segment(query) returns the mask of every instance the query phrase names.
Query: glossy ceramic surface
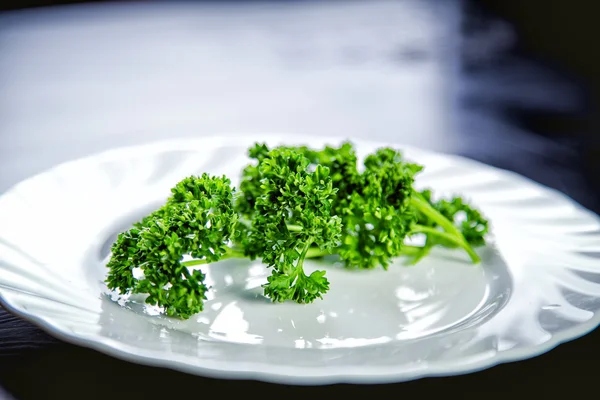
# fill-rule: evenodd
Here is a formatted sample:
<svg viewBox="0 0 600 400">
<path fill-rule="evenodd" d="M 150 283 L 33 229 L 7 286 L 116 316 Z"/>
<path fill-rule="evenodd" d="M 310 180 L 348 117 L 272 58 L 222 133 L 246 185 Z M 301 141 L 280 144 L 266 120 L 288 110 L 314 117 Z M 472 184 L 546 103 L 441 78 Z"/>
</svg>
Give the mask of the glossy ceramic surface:
<svg viewBox="0 0 600 400">
<path fill-rule="evenodd" d="M 228 260 L 205 268 L 211 289 L 205 312 L 183 321 L 166 318 L 137 298 L 115 299 L 103 285 L 110 245 L 118 232 L 163 202 L 175 182 L 188 175 L 201 173 L 226 174 L 237 184 L 241 168 L 248 163 L 246 148 L 257 140 L 275 144 L 337 144 L 341 139 L 305 137 L 241 135 L 195 140 L 178 140 L 115 150 L 61 165 L 21 183 L 0 197 L 0 295 L 4 304 L 17 313 L 36 322 L 58 337 L 130 360 L 225 378 L 251 378 L 285 383 L 318 384 L 341 382 L 394 382 L 427 376 L 463 373 L 532 356 L 593 329 L 600 321 L 600 235 L 598 218 L 560 194 L 514 174 L 461 158 L 396 145 L 410 158 L 427 166 L 418 179 L 418 187 L 432 187 L 440 196 L 462 193 L 485 212 L 492 222 L 493 237 L 489 246 L 481 250 L 482 266 L 472 266 L 461 252 L 437 251 L 414 267 L 403 266 L 401 258 L 389 271 L 346 271 L 333 262 L 307 265 L 326 269 L 332 288 L 325 298 L 310 305 L 274 304 L 264 298 L 260 287 L 269 273 L 260 263 Z M 388 143 L 354 142 L 362 155 Z"/>
</svg>

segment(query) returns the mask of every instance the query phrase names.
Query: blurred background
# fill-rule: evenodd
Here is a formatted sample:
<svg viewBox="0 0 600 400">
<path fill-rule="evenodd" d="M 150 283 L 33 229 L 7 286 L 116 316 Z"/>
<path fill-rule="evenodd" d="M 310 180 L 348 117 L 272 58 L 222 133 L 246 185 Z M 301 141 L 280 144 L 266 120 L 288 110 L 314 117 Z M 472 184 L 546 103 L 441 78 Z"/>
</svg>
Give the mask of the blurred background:
<svg viewBox="0 0 600 400">
<path fill-rule="evenodd" d="M 600 213 L 600 112 L 600 59 L 594 37 L 598 37 L 600 2 L 592 0 L 392 0 L 336 1 L 316 0 L 224 1 L 119 1 L 115 2 L 39 1 L 7 1 L 0 6 L 0 193 L 19 181 L 56 164 L 110 148 L 174 137 L 191 137 L 237 132 L 280 132 L 366 138 L 415 145 L 439 151 L 459 154 L 519 173 L 561 191 L 592 210 Z M 36 328 L 0 311 L 0 365 L 0 382 L 24 397 L 36 388 L 20 383 L 31 370 L 45 371 L 48 382 L 59 382 L 48 370 L 48 349 L 61 348 L 61 356 L 75 365 L 100 365 L 99 356 L 56 341 Z M 593 358 L 600 356 L 589 348 L 584 353 Z"/>
<path fill-rule="evenodd" d="M 318 1 L 314 0 L 224 1 L 121 1 L 117 2 L 17 1 L 3 3 L 0 18 L 0 155 L 5 165 L 0 190 L 56 163 L 108 148 L 176 136 L 195 136 L 233 132 L 269 131 L 363 137 L 401 142 L 464 155 L 519 172 L 570 195 L 588 207 L 598 210 L 598 97 L 600 67 L 593 38 L 598 28 L 593 19 L 599 5 L 592 0 L 565 1 L 557 0 L 474 0 Z"/>
</svg>

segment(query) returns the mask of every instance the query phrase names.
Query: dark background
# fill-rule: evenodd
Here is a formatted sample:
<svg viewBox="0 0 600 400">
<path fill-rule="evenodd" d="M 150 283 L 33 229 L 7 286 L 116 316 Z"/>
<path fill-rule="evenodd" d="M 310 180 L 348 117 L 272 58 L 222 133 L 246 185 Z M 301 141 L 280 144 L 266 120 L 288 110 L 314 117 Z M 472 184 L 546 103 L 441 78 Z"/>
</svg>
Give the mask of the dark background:
<svg viewBox="0 0 600 400">
<path fill-rule="evenodd" d="M 500 167 L 513 170 L 562 191 L 593 211 L 600 212 L 600 58 L 598 52 L 600 3 L 592 0 L 470 0 L 461 5 L 464 15 L 459 53 L 461 64 L 458 102 L 455 111 L 464 146 L 461 154 Z M 600 332 L 595 332 L 534 359 L 500 366 L 465 376 L 421 380 L 397 385 L 363 386 L 337 385 L 319 388 L 289 387 L 253 382 L 236 383 L 191 376 L 172 371 L 134 365 L 82 348 L 59 342 L 31 325 L 0 310 L 0 386 L 19 399 L 74 398 L 86 399 L 131 396 L 149 398 L 207 396 L 213 391 L 218 395 L 235 395 L 230 391 L 237 390 L 263 397 L 278 398 L 302 396 L 391 396 L 398 397 L 459 396 L 465 398 L 512 394 L 555 398 L 567 395 L 593 395 L 597 390 L 595 361 L 600 355 Z M 12 1 L 0 6 L 4 10 L 77 2 Z M 577 107 L 564 107 L 561 102 L 567 91 L 578 98 Z M 512 28 L 513 40 L 505 40 L 506 32 L 500 28 L 506 23 Z"/>
</svg>

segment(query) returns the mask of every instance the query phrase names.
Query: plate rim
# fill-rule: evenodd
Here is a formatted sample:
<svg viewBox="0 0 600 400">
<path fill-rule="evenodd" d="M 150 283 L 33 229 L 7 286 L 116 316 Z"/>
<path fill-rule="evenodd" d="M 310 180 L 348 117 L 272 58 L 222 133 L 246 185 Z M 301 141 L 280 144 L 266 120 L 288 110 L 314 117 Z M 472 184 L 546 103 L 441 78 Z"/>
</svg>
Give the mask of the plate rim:
<svg viewBox="0 0 600 400">
<path fill-rule="evenodd" d="M 600 312 L 595 313 L 590 319 L 559 332 L 551 333 L 549 339 L 541 343 L 520 348 L 504 350 L 483 358 L 475 356 L 461 358 L 461 362 L 456 364 L 437 362 L 438 366 L 427 364 L 422 368 L 411 371 L 400 371 L 392 368 L 390 373 L 368 374 L 355 372 L 328 373 L 305 375 L 294 375 L 283 373 L 278 373 L 266 363 L 255 363 L 250 367 L 235 370 L 211 366 L 191 365 L 180 361 L 140 353 L 139 349 L 100 335 L 95 335 L 89 338 L 64 329 L 50 319 L 36 315 L 10 302 L 4 295 L 12 290 L 4 287 L 0 283 L 0 304 L 7 311 L 37 326 L 50 335 L 68 343 L 92 349 L 119 359 L 139 364 L 176 370 L 186 373 L 220 379 L 248 379 L 280 384 L 307 385 L 324 385 L 340 383 L 377 384 L 400 382 L 431 377 L 450 376 L 467 374 L 491 368 L 497 365 L 515 362 L 539 356 L 550 351 L 560 345 L 577 339 L 590 333 L 600 326 Z M 372 140 L 339 136 L 322 136 L 287 133 L 221 133 L 198 137 L 175 137 L 170 139 L 154 140 L 145 143 L 114 147 L 101 151 L 61 162 L 45 170 L 32 175 L 18 182 L 0 194 L 0 199 L 31 181 L 71 165 L 98 160 L 105 160 L 134 151 L 139 154 L 180 148 L 193 142 L 200 143 L 212 140 L 224 143 L 223 139 L 233 139 L 237 138 L 247 140 L 254 135 L 259 136 L 252 141 L 272 140 L 301 142 L 308 142 L 312 140 L 338 142 L 345 140 L 358 144 L 362 143 L 374 146 L 393 146 L 403 150 L 446 158 L 470 167 L 483 168 L 513 180 L 517 180 L 543 191 L 571 204 L 578 211 L 597 219 L 598 215 L 558 190 L 544 185 L 515 172 L 494 166 L 460 155 L 430 150 L 393 141 Z M 304 367 L 292 367 L 301 371 Z"/>
</svg>

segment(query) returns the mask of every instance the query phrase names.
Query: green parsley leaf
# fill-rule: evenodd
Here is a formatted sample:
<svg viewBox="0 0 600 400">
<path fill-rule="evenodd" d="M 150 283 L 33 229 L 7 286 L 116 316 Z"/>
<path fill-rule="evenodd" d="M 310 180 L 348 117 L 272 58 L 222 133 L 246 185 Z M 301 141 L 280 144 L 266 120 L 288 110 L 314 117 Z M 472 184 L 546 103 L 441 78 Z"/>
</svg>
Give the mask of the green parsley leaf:
<svg viewBox="0 0 600 400">
<path fill-rule="evenodd" d="M 475 264 L 480 259 L 473 248 L 485 245 L 489 227 L 486 218 L 460 196 L 433 201 L 431 190 L 416 191 L 412 185 L 424 166 L 405 160 L 400 152 L 391 148 L 381 148 L 366 157 L 360 170 L 356 153 L 350 141 L 337 147 L 326 146 L 321 149 L 312 149 L 306 146 L 281 146 L 271 149 L 265 144 L 256 143 L 247 152 L 253 162 L 243 169 L 239 192 L 235 192 L 228 178 L 207 175 L 188 177 L 176 184 L 164 206 L 134 224 L 132 228 L 120 234 L 112 247 L 106 282 L 109 289 L 124 293 L 147 294 L 146 303 L 163 307 L 167 315 L 186 319 L 203 310 L 207 288 L 202 270 L 192 267 L 234 257 L 259 259 L 273 271 L 263 286 L 264 294 L 275 302 L 290 300 L 300 303 L 310 303 L 323 296 L 330 288 L 324 271 L 304 272 L 305 259 L 337 254 L 347 268 L 370 269 L 380 266 L 386 269 L 397 256 L 408 256 L 413 264 L 425 257 L 434 246 L 463 249 Z M 425 244 L 419 247 L 407 245 L 406 240 L 416 234 L 425 235 Z M 183 262 L 184 256 L 190 256 L 192 260 Z"/>
<path fill-rule="evenodd" d="M 204 283 L 205 275 L 199 270 L 191 270 L 182 261 L 183 256 L 188 254 L 205 262 L 215 262 L 227 255 L 229 250 L 228 243 L 234 235 L 238 220 L 238 216 L 233 207 L 233 190 L 227 177 L 212 177 L 207 174 L 198 177 L 193 176 L 184 179 L 171 190 L 172 194 L 164 206 L 135 224 L 132 229 L 120 234 L 111 249 L 112 256 L 107 266 L 110 270 L 106 281 L 109 289 L 117 290 L 121 293 L 138 293 L 147 294 L 146 303 L 164 308 L 166 315 L 188 318 L 193 314 L 202 311 L 207 289 Z M 134 268 L 139 268 L 144 276 L 139 279 L 135 278 L 133 272 Z"/>
<path fill-rule="evenodd" d="M 311 173 L 308 168 L 310 161 L 300 152 L 292 149 L 278 148 L 262 154 L 254 170 L 246 169 L 254 174 L 251 179 L 258 179 L 259 185 L 248 185 L 240 187 L 251 188 L 246 199 L 252 198 L 253 208 L 250 234 L 244 244 L 246 254 L 251 258 L 260 257 L 267 266 L 273 268 L 273 272 L 264 286 L 264 294 L 276 302 L 291 300 L 300 303 L 309 303 L 322 296 L 330 287 L 324 271 L 316 271 L 309 275 L 304 274 L 303 264 L 309 249 L 313 245 L 324 251 L 329 251 L 338 245 L 341 228 L 341 219 L 332 214 L 332 202 L 336 191 L 333 187 L 328 168 L 320 165 Z"/>
</svg>

